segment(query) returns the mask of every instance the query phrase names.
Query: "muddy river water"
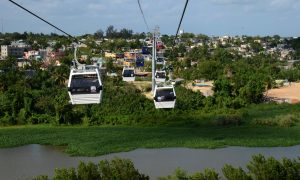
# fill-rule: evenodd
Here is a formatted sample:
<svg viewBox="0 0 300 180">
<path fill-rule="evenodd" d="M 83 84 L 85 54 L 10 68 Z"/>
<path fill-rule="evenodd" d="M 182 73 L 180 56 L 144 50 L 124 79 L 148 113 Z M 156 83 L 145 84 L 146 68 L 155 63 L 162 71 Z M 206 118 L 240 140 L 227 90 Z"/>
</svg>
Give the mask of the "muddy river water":
<svg viewBox="0 0 300 180">
<path fill-rule="evenodd" d="M 15 148 L 0 149 L 0 179 L 24 179 L 43 174 L 44 175 L 52 176 L 55 168 L 76 167 L 81 160 L 87 162 L 89 161 L 97 163 L 101 160 L 106 159 L 111 159 L 115 157 L 126 158 L 131 159 L 140 172 L 149 175 L 151 179 L 155 179 L 159 176 L 165 176 L 171 174 L 178 166 L 192 173 L 196 171 L 201 171 L 206 168 L 213 168 L 220 172 L 223 165 L 227 163 L 236 166 L 246 167 L 246 165 L 251 158 L 252 155 L 261 153 L 266 156 L 272 156 L 281 159 L 282 157 L 293 158 L 300 157 L 300 145 L 289 147 L 255 148 L 239 147 L 231 147 L 216 149 L 200 149 L 178 148 L 148 149 L 139 149 L 128 152 L 116 153 L 95 157 L 71 157 L 56 148 L 49 146 L 43 146 L 34 144 Z"/>
</svg>

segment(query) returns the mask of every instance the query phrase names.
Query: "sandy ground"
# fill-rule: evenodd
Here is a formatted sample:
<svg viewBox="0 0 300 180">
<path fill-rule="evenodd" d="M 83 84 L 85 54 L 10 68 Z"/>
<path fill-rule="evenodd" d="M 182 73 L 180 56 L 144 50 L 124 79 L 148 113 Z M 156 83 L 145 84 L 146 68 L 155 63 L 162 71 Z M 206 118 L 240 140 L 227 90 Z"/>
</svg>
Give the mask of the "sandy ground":
<svg viewBox="0 0 300 180">
<path fill-rule="evenodd" d="M 300 83 L 291 83 L 291 85 L 290 86 L 286 86 L 269 90 L 265 93 L 265 95 L 273 100 L 274 100 L 281 103 L 284 102 L 295 104 L 296 103 L 300 103 Z M 192 83 L 188 83 L 185 87 L 194 91 L 199 91 L 205 96 L 212 96 L 213 94 L 213 89 L 212 91 L 213 83 L 212 81 L 208 82 L 202 83 L 210 86 L 205 87 L 201 87 L 193 86 Z"/>
<path fill-rule="evenodd" d="M 192 83 L 189 83 L 184 86 L 188 89 L 190 89 L 195 92 L 200 91 L 204 96 L 209 97 L 207 96 L 211 96 L 213 95 L 213 91 L 212 89 L 213 85 L 213 81 L 208 81 L 210 82 L 201 83 L 204 84 L 208 85 L 207 87 L 203 87 L 193 86 Z"/>
<path fill-rule="evenodd" d="M 143 95 L 147 96 L 145 97 L 151 100 L 153 100 L 153 95 L 151 91 L 149 92 L 144 92 Z"/>
<path fill-rule="evenodd" d="M 134 85 L 137 89 L 141 90 L 143 95 L 145 95 L 148 99 L 152 100 L 153 98 L 152 91 L 151 93 L 151 88 L 152 82 L 150 81 L 136 81 L 132 82 L 128 82 Z"/>
<path fill-rule="evenodd" d="M 300 83 L 291 83 L 291 85 L 290 86 L 286 86 L 269 90 L 265 93 L 266 96 L 273 100 L 281 103 L 284 102 L 295 104 L 296 103 L 300 103 Z M 192 90 L 196 92 L 199 91 L 205 96 L 212 96 L 213 92 L 212 88 L 213 86 L 213 82 L 212 81 L 208 82 L 202 83 L 210 86 L 204 87 L 200 87 L 194 86 L 190 83 L 186 84 L 185 87 Z M 151 82 L 149 81 L 136 81 L 130 83 L 134 84 L 138 89 L 140 89 L 145 96 L 149 99 L 153 99 L 153 96 L 151 91 L 145 91 L 151 89 Z"/>
<path fill-rule="evenodd" d="M 268 90 L 265 95 L 270 98 L 273 99 L 278 102 L 285 102 L 294 104 L 300 102 L 300 83 L 291 83 L 291 85 L 290 86 L 286 86 L 279 88 Z"/>
<path fill-rule="evenodd" d="M 134 85 L 135 87 L 143 92 L 144 92 L 151 89 L 151 81 L 135 81 L 131 82 L 127 82 Z"/>
</svg>

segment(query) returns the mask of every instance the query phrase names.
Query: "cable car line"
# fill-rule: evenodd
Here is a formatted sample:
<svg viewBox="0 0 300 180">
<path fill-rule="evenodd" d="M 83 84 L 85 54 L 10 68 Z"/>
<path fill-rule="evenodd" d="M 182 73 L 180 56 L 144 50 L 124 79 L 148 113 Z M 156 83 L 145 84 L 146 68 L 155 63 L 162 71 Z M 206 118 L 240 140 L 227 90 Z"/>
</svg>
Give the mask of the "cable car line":
<svg viewBox="0 0 300 180">
<path fill-rule="evenodd" d="M 148 31 L 150 32 L 150 29 L 145 17 L 143 10 L 141 6 L 140 0 L 137 0 L 139 7 L 140 10 L 142 15 L 143 19 Z"/>
<path fill-rule="evenodd" d="M 68 38 L 75 40 L 76 42 L 74 53 L 74 65 L 71 69 L 68 85 L 68 93 L 70 98 L 70 102 L 72 105 L 79 104 L 100 104 L 102 97 L 103 86 L 100 75 L 99 68 L 100 67 L 92 65 L 88 66 L 78 63 L 76 54 L 77 50 L 77 43 L 79 42 L 81 43 L 78 39 L 49 22 L 17 3 L 12 0 L 8 0 L 22 9 L 36 17 L 51 26 L 68 36 Z"/>
<path fill-rule="evenodd" d="M 186 0 L 186 1 L 183 12 L 181 16 L 181 18 L 177 29 L 173 44 L 172 49 L 174 48 L 175 44 L 178 34 L 179 30 L 181 26 L 182 21 L 185 14 L 185 13 L 189 0 Z"/>
<path fill-rule="evenodd" d="M 175 90 L 173 84 L 170 86 L 165 84 L 162 86 L 155 85 L 155 89 L 153 95 L 154 104 L 156 109 L 159 109 L 164 108 L 162 109 L 169 108 L 175 108 L 176 100 L 176 95 Z M 179 30 L 184 16 L 189 0 L 187 0 L 185 4 L 184 8 L 176 33 L 173 44 L 172 49 L 173 51 L 175 44 L 178 34 Z M 156 81 L 162 81 L 165 79 L 158 76 L 156 79 Z M 164 67 L 164 69 L 168 69 L 169 71 L 173 70 L 171 66 L 167 67 Z M 153 48 L 155 48 L 154 53 L 155 55 L 156 49 L 156 45 L 154 45 Z M 159 71 L 156 71 L 156 76 L 159 75 L 157 73 Z"/>
<path fill-rule="evenodd" d="M 100 104 L 102 97 L 102 93 L 103 87 L 98 67 L 89 67 L 82 64 L 82 70 L 76 66 L 81 65 L 77 60 L 76 55 L 77 46 L 75 46 L 74 56 L 75 60 L 74 66 L 71 70 L 70 77 L 69 75 L 68 92 L 72 104 Z M 155 85 L 155 72 L 153 72 L 152 79 L 155 86 L 153 94 L 155 108 L 175 108 L 176 98 L 175 90 L 173 85 L 169 86 L 164 85 L 162 86 Z M 8 0 L 12 3 L 49 25 L 53 27 L 77 42 L 79 42 L 76 38 L 44 19 L 12 0 Z M 134 69 L 123 69 L 122 76 L 128 80 L 134 81 Z M 153 56 L 152 71 L 155 70 L 155 65 L 157 45 L 156 43 L 157 33 L 154 32 L 153 39 Z M 172 49 L 174 48 L 177 36 L 188 4 L 189 0 L 187 0 L 185 4 L 184 8 L 176 33 Z M 145 24 L 150 33 L 150 29 L 147 22 L 139 0 L 138 0 L 138 4 Z M 157 75 L 157 81 L 165 81 L 164 78 Z"/>
<path fill-rule="evenodd" d="M 9 0 L 9 1 L 17 6 L 22 9 L 26 11 L 32 15 L 46 23 L 51 26 L 58 30 L 66 35 L 70 38 L 74 39 L 74 40 L 78 41 L 77 39 L 68 33 L 59 28 L 48 21 L 44 19 L 36 14 L 29 10 L 17 3 L 12 0 Z"/>
</svg>

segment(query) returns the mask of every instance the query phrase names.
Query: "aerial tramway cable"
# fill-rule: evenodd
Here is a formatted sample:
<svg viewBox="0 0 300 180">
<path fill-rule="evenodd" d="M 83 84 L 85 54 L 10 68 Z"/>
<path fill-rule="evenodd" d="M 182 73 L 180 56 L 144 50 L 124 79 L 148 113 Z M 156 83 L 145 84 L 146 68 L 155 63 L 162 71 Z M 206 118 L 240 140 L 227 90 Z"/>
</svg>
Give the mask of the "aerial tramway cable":
<svg viewBox="0 0 300 180">
<path fill-rule="evenodd" d="M 70 97 L 71 101 L 70 101 L 73 105 L 76 104 L 98 104 L 101 102 L 102 96 L 102 89 L 103 87 L 98 67 L 90 66 L 88 67 L 79 63 L 76 57 L 77 45 L 75 45 L 74 56 L 75 60 L 75 68 L 73 68 L 71 70 L 69 78 L 68 87 L 68 93 Z M 24 7 L 17 3 L 12 0 L 8 0 L 11 2 L 22 9 L 36 17 L 49 25 L 53 27 L 77 42 L 81 42 L 79 40 L 51 23 L 32 12 Z M 80 65 L 82 69 L 78 69 L 76 68 L 79 64 Z"/>
<path fill-rule="evenodd" d="M 167 86 L 165 85 L 160 87 L 156 85 L 155 87 L 154 94 L 153 99 L 154 97 L 154 104 L 156 109 L 165 108 L 174 108 L 176 103 L 176 95 L 175 90 L 173 85 L 169 86 Z M 185 13 L 189 0 L 187 0 L 185 4 L 184 8 L 176 33 L 172 47 L 172 51 L 173 50 L 175 45 L 179 30 Z M 171 69 L 170 67 L 169 69 Z"/>
<path fill-rule="evenodd" d="M 173 43 L 172 50 L 174 48 L 178 34 L 179 30 L 181 26 L 182 20 L 183 22 L 183 18 L 185 14 L 185 13 L 189 0 L 186 0 L 186 1 L 183 12 L 181 16 L 181 18 L 177 29 L 175 37 Z"/>
<path fill-rule="evenodd" d="M 159 81 L 164 82 L 165 78 L 160 78 L 156 72 L 157 77 L 155 78 L 154 76 L 155 69 L 156 51 L 156 40 L 155 40 L 157 36 L 156 33 L 158 32 L 154 32 L 153 37 L 153 44 L 152 73 L 152 89 L 153 93 L 154 103 L 156 109 L 163 108 L 175 108 L 176 98 L 175 90 L 173 85 L 169 86 L 164 85 L 159 87 L 160 86 L 155 85 L 156 83 L 155 79 Z M 187 0 L 185 4 L 184 8 L 176 33 L 172 47 L 172 51 L 173 50 L 175 45 L 179 30 L 185 13 L 189 0 Z M 138 4 L 145 24 L 150 33 L 150 30 L 143 11 L 139 0 L 138 0 Z"/>
<path fill-rule="evenodd" d="M 140 0 L 137 0 L 139 7 L 140 10 L 142 15 L 143 19 L 148 31 L 150 32 L 150 29 L 144 14 L 143 10 L 141 6 Z"/>
<path fill-rule="evenodd" d="M 42 18 L 36 14 L 29 10 L 17 3 L 12 0 L 9 0 L 9 1 L 17 6 L 31 14 L 44 22 L 58 30 L 66 35 L 70 38 L 75 39 L 73 40 L 77 40 L 77 39 L 68 33 L 59 28 L 48 21 Z"/>
</svg>

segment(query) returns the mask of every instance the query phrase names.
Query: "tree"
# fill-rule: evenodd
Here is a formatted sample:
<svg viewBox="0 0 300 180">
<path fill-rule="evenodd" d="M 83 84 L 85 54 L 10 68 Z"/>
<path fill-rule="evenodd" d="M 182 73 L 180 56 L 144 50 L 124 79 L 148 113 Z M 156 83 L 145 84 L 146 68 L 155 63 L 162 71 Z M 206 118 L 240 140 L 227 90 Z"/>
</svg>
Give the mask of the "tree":
<svg viewBox="0 0 300 180">
<path fill-rule="evenodd" d="M 250 176 L 241 168 L 234 168 L 233 166 L 226 164 L 222 169 L 222 171 L 226 179 L 231 180 L 250 180 L 252 179 L 251 176 Z"/>
<path fill-rule="evenodd" d="M 244 87 L 242 87 L 238 90 L 239 92 L 239 97 L 240 97 L 246 102 L 249 104 L 254 103 L 259 103 L 263 101 L 264 94 L 263 96 L 263 94 L 265 90 L 266 85 L 263 81 L 262 77 L 257 74 L 253 75 L 248 79 L 248 81 Z"/>
<path fill-rule="evenodd" d="M 256 42 L 252 42 L 251 45 L 252 50 L 256 53 L 258 53 L 264 50 L 262 45 L 260 43 Z"/>
<path fill-rule="evenodd" d="M 117 32 L 114 28 L 114 27 L 115 26 L 111 25 L 107 27 L 106 33 L 106 37 L 109 38 L 114 38 Z"/>
<path fill-rule="evenodd" d="M 133 31 L 129 29 L 124 28 L 122 29 L 121 29 L 119 33 L 119 37 L 122 38 L 127 39 L 132 37 L 133 33 Z"/>
<path fill-rule="evenodd" d="M 98 39 L 102 39 L 104 36 L 104 31 L 101 29 L 97 30 L 94 34 L 94 37 Z"/>
</svg>

